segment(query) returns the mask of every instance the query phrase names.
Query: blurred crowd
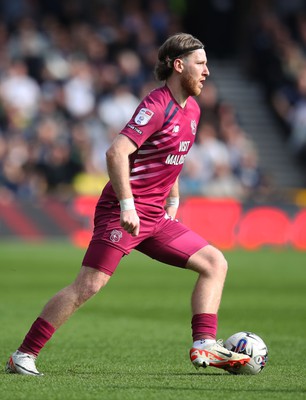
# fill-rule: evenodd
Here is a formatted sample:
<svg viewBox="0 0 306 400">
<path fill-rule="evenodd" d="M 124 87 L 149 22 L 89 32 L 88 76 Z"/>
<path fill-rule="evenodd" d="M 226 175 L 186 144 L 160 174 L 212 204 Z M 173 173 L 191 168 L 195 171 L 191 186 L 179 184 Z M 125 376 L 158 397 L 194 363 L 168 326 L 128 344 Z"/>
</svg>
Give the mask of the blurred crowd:
<svg viewBox="0 0 306 400">
<path fill-rule="evenodd" d="M 195 145 L 191 149 L 189 155 L 186 159 L 181 178 L 180 187 L 182 193 L 199 194 L 209 197 L 226 197 L 247 200 L 255 196 L 264 197 L 270 190 L 270 183 L 267 174 L 261 169 L 257 151 L 254 143 L 243 129 L 239 121 L 239 116 L 233 106 L 225 100 L 220 99 L 216 85 L 212 80 L 207 80 L 204 89 L 197 99 L 203 112 L 198 128 Z"/>
<path fill-rule="evenodd" d="M 288 148 L 306 173 L 306 4 L 304 0 L 287 1 L 283 0 L 255 2 L 251 16 L 247 21 L 249 34 L 247 42 L 248 48 L 247 67 L 249 75 L 262 83 L 267 95 L 267 99 L 283 127 L 284 137 L 288 144 Z"/>
<path fill-rule="evenodd" d="M 2 201 L 12 198 L 35 200 L 47 194 L 55 194 L 67 199 L 76 194 L 99 194 L 107 179 L 105 152 L 111 141 L 131 116 L 140 100 L 150 90 L 158 85 L 152 76 L 159 45 L 171 34 L 184 30 L 183 19 L 185 1 L 146 0 L 117 1 L 51 0 L 11 0 L 0 4 L 0 197 Z M 261 170 L 256 147 L 239 124 L 239 117 L 231 105 L 219 97 L 217 85 L 209 78 L 198 101 L 203 112 L 197 135 L 197 141 L 185 163 L 181 180 L 181 191 L 183 195 L 191 194 L 218 197 L 232 197 L 242 200 L 247 199 L 255 193 L 263 193 L 269 185 L 267 178 Z M 294 68 L 291 64 L 291 75 Z"/>
</svg>

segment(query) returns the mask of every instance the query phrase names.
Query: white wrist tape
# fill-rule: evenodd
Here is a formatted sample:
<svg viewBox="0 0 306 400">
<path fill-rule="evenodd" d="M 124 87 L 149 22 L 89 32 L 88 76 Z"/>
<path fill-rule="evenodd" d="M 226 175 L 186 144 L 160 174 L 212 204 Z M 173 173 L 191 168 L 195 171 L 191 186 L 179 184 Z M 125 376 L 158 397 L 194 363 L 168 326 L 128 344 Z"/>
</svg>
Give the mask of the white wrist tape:
<svg viewBox="0 0 306 400">
<path fill-rule="evenodd" d="M 170 207 L 170 206 L 178 208 L 179 206 L 179 197 L 168 197 L 166 200 L 166 207 Z"/>
<path fill-rule="evenodd" d="M 121 212 L 122 211 L 135 210 L 134 198 L 128 198 L 119 201 L 120 205 Z"/>
</svg>

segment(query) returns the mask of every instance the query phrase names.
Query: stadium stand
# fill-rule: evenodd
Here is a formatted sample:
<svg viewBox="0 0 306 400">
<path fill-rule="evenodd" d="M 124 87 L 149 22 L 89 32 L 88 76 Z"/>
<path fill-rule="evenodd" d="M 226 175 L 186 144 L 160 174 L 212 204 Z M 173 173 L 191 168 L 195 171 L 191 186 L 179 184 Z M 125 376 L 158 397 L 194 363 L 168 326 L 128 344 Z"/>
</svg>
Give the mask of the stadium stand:
<svg viewBox="0 0 306 400">
<path fill-rule="evenodd" d="M 205 14 L 198 13 L 195 0 L 186 1 L 136 0 L 128 1 L 43 0 L 38 2 L 26 0 L 12 0 L 0 4 L 0 193 L 1 216 L 0 235 L 5 235 L 17 229 L 16 220 L 5 217 L 7 211 L 24 213 L 24 232 L 30 236 L 71 234 L 82 229 L 82 214 L 73 222 L 69 213 L 74 207 L 76 196 L 97 196 L 107 179 L 105 151 L 113 137 L 124 125 L 142 96 L 157 85 L 152 74 L 159 45 L 171 33 L 187 30 L 198 36 L 205 42 L 212 74 L 202 95 L 197 99 L 203 112 L 196 142 L 186 162 L 181 180 L 181 191 L 187 202 L 189 196 L 211 197 L 258 204 L 299 199 L 299 206 L 306 204 L 304 192 L 306 156 L 303 147 L 303 129 L 295 130 L 294 115 L 298 118 L 303 112 L 303 94 L 305 71 L 305 19 L 303 2 L 291 1 L 291 8 L 282 1 L 205 1 Z M 284 142 L 281 151 L 281 161 L 266 151 L 264 142 L 260 141 L 261 127 L 247 124 L 254 116 L 242 112 L 248 96 L 254 96 L 271 118 L 277 117 L 280 124 L 273 128 Z M 59 205 L 59 201 L 68 207 L 69 223 L 60 225 L 63 210 Z M 276 151 L 279 143 L 278 138 L 269 142 L 269 149 Z M 286 165 L 287 177 L 279 179 L 277 173 Z M 233 91 L 234 84 L 250 89 L 246 96 L 246 90 Z M 296 135 L 302 140 L 298 152 L 294 146 Z M 263 100 L 251 89 L 255 81 Z M 233 83 L 232 71 L 239 71 L 240 77 Z M 291 157 L 292 153 L 298 160 L 298 167 Z"/>
<path fill-rule="evenodd" d="M 7 4 L 2 4 L 2 19 L 0 39 L 2 44 L 0 87 L 1 116 L 0 121 L 0 189 L 2 198 L 36 199 L 51 193 L 66 199 L 77 193 L 98 194 L 107 176 L 104 153 L 112 138 L 124 125 L 134 110 L 139 100 L 147 90 L 156 86 L 152 73 L 159 44 L 167 35 L 184 29 L 183 20 L 171 7 L 172 2 L 153 1 L 111 2 L 91 2 L 88 8 L 84 1 L 62 3 L 43 1 L 38 4 L 23 0 L 18 10 Z M 191 172 L 193 166 L 187 166 L 182 189 L 184 194 L 194 193 L 206 196 L 213 192 L 216 196 L 230 195 L 240 199 L 248 198 L 249 192 L 257 189 L 263 184 L 263 176 L 259 169 L 257 151 L 239 125 L 233 107 L 220 98 L 212 80 L 205 92 L 210 99 L 203 97 L 199 100 L 204 115 L 201 127 L 201 137 L 211 130 L 208 120 L 215 125 L 216 141 L 226 154 L 221 167 L 215 155 L 211 153 L 210 166 L 203 159 L 203 145 L 196 143 L 194 153 L 198 153 L 197 171 Z M 252 182 L 245 182 L 245 167 L 242 153 L 247 142 L 255 176 Z"/>
</svg>

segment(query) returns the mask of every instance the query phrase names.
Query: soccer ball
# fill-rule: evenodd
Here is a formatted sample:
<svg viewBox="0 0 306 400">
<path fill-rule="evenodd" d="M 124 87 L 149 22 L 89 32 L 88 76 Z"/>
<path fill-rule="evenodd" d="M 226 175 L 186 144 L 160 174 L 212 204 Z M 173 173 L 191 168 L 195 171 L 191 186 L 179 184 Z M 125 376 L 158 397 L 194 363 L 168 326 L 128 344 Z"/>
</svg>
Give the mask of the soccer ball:
<svg viewBox="0 0 306 400">
<path fill-rule="evenodd" d="M 225 348 L 231 351 L 245 354 L 251 357 L 251 359 L 248 363 L 243 366 L 234 367 L 229 370 L 230 373 L 235 374 L 250 374 L 254 375 L 260 373 L 265 366 L 267 362 L 268 358 L 268 349 L 261 337 L 251 332 L 243 331 L 234 334 L 227 339 L 224 343 Z"/>
</svg>

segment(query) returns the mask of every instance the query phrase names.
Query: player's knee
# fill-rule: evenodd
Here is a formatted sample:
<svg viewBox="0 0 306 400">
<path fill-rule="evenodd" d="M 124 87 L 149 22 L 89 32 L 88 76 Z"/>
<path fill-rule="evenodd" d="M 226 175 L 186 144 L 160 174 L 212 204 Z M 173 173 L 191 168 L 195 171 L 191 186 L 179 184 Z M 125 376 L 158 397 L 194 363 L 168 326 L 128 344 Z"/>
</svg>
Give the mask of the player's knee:
<svg viewBox="0 0 306 400">
<path fill-rule="evenodd" d="M 99 292 L 107 283 L 110 278 L 111 277 L 103 273 L 100 273 L 99 275 L 94 278 L 93 276 L 83 276 L 83 279 L 79 279 L 75 282 L 76 288 L 78 295 L 78 299 L 77 301 L 79 306 L 81 305 Z"/>
<path fill-rule="evenodd" d="M 226 276 L 228 265 L 227 261 L 224 256 L 222 252 L 216 248 L 212 246 L 207 246 L 198 252 L 192 256 L 190 258 L 188 262 L 187 267 L 199 273 L 207 276 L 213 274 L 217 274 L 221 275 Z"/>
<path fill-rule="evenodd" d="M 90 298 L 97 294 L 104 285 L 101 285 L 95 282 L 91 282 L 86 286 L 85 293 L 87 298 Z"/>
<path fill-rule="evenodd" d="M 77 303 L 77 305 L 80 306 L 88 300 L 98 293 L 102 286 L 99 285 L 93 282 L 89 282 L 85 284 L 78 290 Z"/>
<path fill-rule="evenodd" d="M 219 253 L 217 257 L 216 263 L 217 267 L 220 271 L 222 273 L 225 275 L 227 274 L 228 267 L 228 263 L 222 252 L 219 251 Z"/>
<path fill-rule="evenodd" d="M 203 270 L 205 274 L 212 275 L 226 276 L 228 265 L 226 260 L 222 252 L 217 249 L 214 249 L 214 250 L 207 259 L 207 263 L 206 268 L 203 264 Z"/>
</svg>

